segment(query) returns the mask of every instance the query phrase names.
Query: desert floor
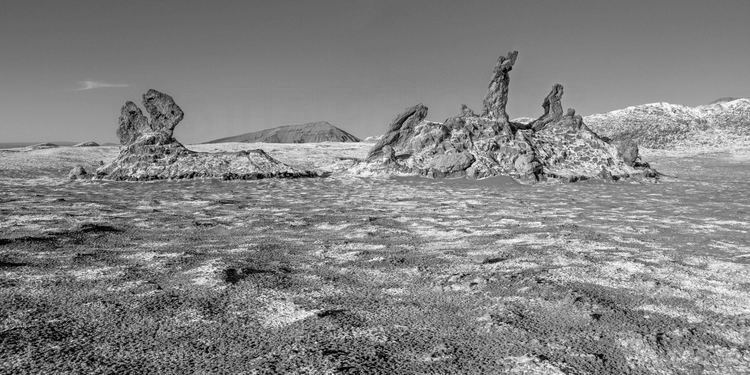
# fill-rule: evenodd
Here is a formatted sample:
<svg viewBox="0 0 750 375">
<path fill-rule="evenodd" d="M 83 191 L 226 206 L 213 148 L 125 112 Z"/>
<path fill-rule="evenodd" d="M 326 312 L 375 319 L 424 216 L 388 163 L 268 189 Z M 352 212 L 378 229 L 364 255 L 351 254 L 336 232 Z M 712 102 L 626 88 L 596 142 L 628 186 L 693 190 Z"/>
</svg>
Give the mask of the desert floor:
<svg viewBox="0 0 750 375">
<path fill-rule="evenodd" d="M 299 180 L 132 182 L 66 181 L 67 171 L 77 163 L 90 170 L 116 156 L 117 147 L 63 148 L 0 153 L 0 373 L 330 373 L 735 374 L 750 372 L 750 151 L 703 154 L 646 151 L 646 159 L 669 177 L 656 184 L 586 182 L 571 184 L 520 185 L 508 179 L 494 179 L 477 184 L 422 179 L 334 177 Z M 203 151 L 262 147 L 272 156 L 291 164 L 324 169 L 344 158 L 363 157 L 371 144 L 329 144 L 309 145 L 232 144 L 192 146 Z"/>
</svg>

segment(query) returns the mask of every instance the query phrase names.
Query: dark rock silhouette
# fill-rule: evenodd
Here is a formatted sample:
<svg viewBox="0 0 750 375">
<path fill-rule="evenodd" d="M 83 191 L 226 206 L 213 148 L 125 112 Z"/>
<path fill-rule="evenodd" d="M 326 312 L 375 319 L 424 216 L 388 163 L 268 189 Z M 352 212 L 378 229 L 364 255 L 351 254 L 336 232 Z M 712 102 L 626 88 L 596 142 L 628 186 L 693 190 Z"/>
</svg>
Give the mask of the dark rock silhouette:
<svg viewBox="0 0 750 375">
<path fill-rule="evenodd" d="M 96 147 L 100 146 L 97 142 L 91 141 L 86 141 L 88 142 L 83 142 L 73 145 L 73 147 Z"/>
<path fill-rule="evenodd" d="M 563 93 L 563 86 L 560 84 L 555 84 L 551 92 L 545 98 L 542 105 L 544 112 L 544 114 L 536 120 L 529 124 L 529 127 L 536 131 L 542 130 L 547 124 L 558 121 L 562 118 L 563 114 L 561 100 Z"/>
<path fill-rule="evenodd" d="M 319 175 L 314 171 L 299 170 L 274 159 L 261 150 L 242 151 L 238 153 L 200 153 L 189 150 L 173 137 L 174 129 L 184 117 L 183 111 L 169 95 L 150 89 L 143 97 L 143 103 L 149 115 L 148 119 L 136 104 L 129 101 L 122 107 L 117 134 L 120 138 L 121 144 L 120 154 L 114 161 L 99 168 L 96 173 L 97 178 L 104 179 L 141 181 L 148 180 L 198 178 L 246 179 L 256 179 L 274 177 L 314 177 Z"/>
<path fill-rule="evenodd" d="M 545 98 L 542 105 L 544 112 L 539 118 L 530 122 L 510 122 L 506 111 L 509 77 L 508 73 L 516 62 L 517 52 L 513 52 L 499 58 L 493 72 L 482 115 L 478 116 L 465 105 L 461 106 L 461 114 L 447 119 L 443 123 L 426 121 L 427 107 L 421 104 L 410 108 L 397 116 L 381 139 L 372 149 L 364 162 L 353 167 L 353 173 L 416 175 L 431 177 L 465 177 L 477 179 L 502 175 L 509 175 L 519 180 L 531 182 L 552 178 L 564 181 L 575 181 L 593 178 L 618 179 L 633 176 L 656 176 L 655 172 L 637 161 L 637 147 L 623 145 L 621 150 L 589 129 L 572 108 L 563 114 L 562 105 L 563 86 L 556 84 Z"/>
<path fill-rule="evenodd" d="M 221 138 L 207 142 L 208 143 L 237 142 L 256 142 L 279 143 L 307 143 L 330 142 L 360 142 L 359 138 L 325 121 L 321 121 L 297 125 L 288 125 L 264 130 L 256 132 L 252 132 L 230 137 Z"/>
</svg>

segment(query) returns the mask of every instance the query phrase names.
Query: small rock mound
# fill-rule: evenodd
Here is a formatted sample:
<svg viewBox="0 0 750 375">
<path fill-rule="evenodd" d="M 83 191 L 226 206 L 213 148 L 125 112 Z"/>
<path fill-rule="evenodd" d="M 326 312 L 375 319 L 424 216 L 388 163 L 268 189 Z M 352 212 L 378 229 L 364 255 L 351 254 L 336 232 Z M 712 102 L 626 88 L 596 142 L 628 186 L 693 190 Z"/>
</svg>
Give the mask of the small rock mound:
<svg viewBox="0 0 750 375">
<path fill-rule="evenodd" d="M 101 179 L 141 181 L 168 179 L 208 178 L 235 179 L 258 179 L 276 177 L 290 178 L 297 177 L 315 177 L 319 174 L 313 171 L 299 170 L 274 159 L 261 150 L 242 151 L 238 153 L 202 153 L 189 150 L 173 137 L 173 131 L 184 116 L 182 109 L 176 104 L 171 96 L 154 90 L 150 90 L 143 95 L 142 102 L 148 114 L 147 118 L 135 103 L 128 101 L 122 108 L 117 132 L 121 145 L 120 153 L 114 161 L 97 169 L 96 177 Z"/>
<path fill-rule="evenodd" d="M 573 109 L 563 112 L 562 102 L 563 86 L 556 84 L 542 102 L 543 114 L 535 120 L 509 121 L 506 109 L 508 96 L 509 74 L 518 57 L 515 51 L 498 59 L 491 78 L 482 114 L 478 115 L 465 105 L 461 106 L 459 114 L 440 123 L 425 120 L 429 109 L 421 104 L 408 108 L 393 120 L 385 134 L 370 151 L 365 162 L 354 167 L 352 172 L 360 174 L 385 174 L 418 175 L 429 177 L 465 177 L 477 179 L 505 175 L 524 181 L 532 182 L 553 178 L 565 181 L 575 181 L 593 178 L 616 179 L 633 176 L 655 177 L 657 173 L 638 161 L 637 145 L 610 143 L 589 129 Z"/>
<path fill-rule="evenodd" d="M 83 142 L 73 145 L 73 147 L 98 147 L 100 146 L 97 142 L 91 141 L 87 141 L 89 142 Z"/>
<path fill-rule="evenodd" d="M 83 166 L 79 165 L 76 165 L 76 166 L 72 168 L 68 175 L 68 179 L 71 180 L 85 179 L 88 175 L 87 171 L 85 170 Z"/>
</svg>

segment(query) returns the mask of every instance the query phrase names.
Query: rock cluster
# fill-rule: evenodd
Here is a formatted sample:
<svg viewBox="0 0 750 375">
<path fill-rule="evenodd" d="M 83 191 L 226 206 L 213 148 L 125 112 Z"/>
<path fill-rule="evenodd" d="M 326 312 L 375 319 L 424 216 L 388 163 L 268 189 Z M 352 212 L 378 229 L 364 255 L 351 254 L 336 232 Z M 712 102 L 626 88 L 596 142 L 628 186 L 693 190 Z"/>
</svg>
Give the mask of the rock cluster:
<svg viewBox="0 0 750 375">
<path fill-rule="evenodd" d="M 380 140 L 370 151 L 366 160 L 353 168 L 356 174 L 389 174 L 420 175 L 430 177 L 465 177 L 477 179 L 502 175 L 510 175 L 522 181 L 534 182 L 550 178 L 571 181 L 593 178 L 617 179 L 634 176 L 654 177 L 658 175 L 644 163 L 640 163 L 636 146 L 630 143 L 619 145 L 610 143 L 589 129 L 572 108 L 563 113 L 562 103 L 563 87 L 557 83 L 543 101 L 543 115 L 529 123 L 509 122 L 506 107 L 508 96 L 509 73 L 516 61 L 517 55 L 515 51 L 499 58 L 493 72 L 481 116 L 463 104 L 459 114 L 440 123 L 425 120 L 428 110 L 423 104 L 410 107 L 396 117 Z"/>
<path fill-rule="evenodd" d="M 202 153 L 189 150 L 173 137 L 174 129 L 184 117 L 182 109 L 176 104 L 171 96 L 155 90 L 150 90 L 143 95 L 142 102 L 148 116 L 134 103 L 128 100 L 122 108 L 117 133 L 121 144 L 120 153 L 114 161 L 97 169 L 96 177 L 102 179 L 142 181 L 166 179 L 205 178 L 240 179 L 257 179 L 273 177 L 314 177 L 319 175 L 314 171 L 299 170 L 274 159 L 261 150 L 242 151 L 238 153 Z"/>
</svg>

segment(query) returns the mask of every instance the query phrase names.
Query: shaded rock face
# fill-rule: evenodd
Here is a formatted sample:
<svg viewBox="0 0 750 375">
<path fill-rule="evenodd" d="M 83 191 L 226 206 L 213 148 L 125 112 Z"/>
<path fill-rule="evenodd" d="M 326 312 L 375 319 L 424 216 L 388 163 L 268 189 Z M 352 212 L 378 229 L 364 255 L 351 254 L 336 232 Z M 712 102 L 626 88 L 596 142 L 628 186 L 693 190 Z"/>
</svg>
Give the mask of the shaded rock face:
<svg viewBox="0 0 750 375">
<path fill-rule="evenodd" d="M 510 122 L 506 111 L 509 78 L 508 74 L 516 60 L 517 52 L 512 52 L 499 58 L 494 70 L 482 115 L 477 115 L 464 105 L 459 115 L 446 119 L 443 123 L 426 121 L 427 107 L 421 104 L 409 108 L 395 118 L 382 138 L 371 150 L 365 162 L 353 167 L 353 172 L 360 174 L 386 174 L 419 175 L 429 177 L 457 177 L 480 178 L 508 175 L 522 181 L 533 182 L 553 178 L 565 181 L 576 181 L 592 178 L 615 179 L 633 176 L 656 176 L 655 172 L 637 162 L 637 145 L 633 151 L 632 145 L 620 148 L 597 135 L 584 124 L 582 118 L 571 109 L 564 113 L 562 107 L 563 86 L 556 84 L 542 102 L 543 114 L 534 121 Z"/>
<path fill-rule="evenodd" d="M 184 113 L 180 107 L 175 103 L 172 97 L 166 94 L 150 89 L 143 96 L 142 102 L 148 113 L 151 120 L 149 124 L 152 130 L 159 131 L 171 134 L 176 126 L 184 118 Z"/>
<path fill-rule="evenodd" d="M 509 73 L 512 69 L 516 61 L 518 53 L 517 51 L 512 51 L 506 56 L 500 56 L 493 71 L 493 74 L 488 87 L 488 92 L 484 100 L 484 107 L 483 116 L 506 121 L 508 120 L 506 112 L 506 108 L 509 88 Z"/>
<path fill-rule="evenodd" d="M 397 147 L 404 148 L 406 141 L 410 141 L 411 136 L 414 132 L 416 125 L 423 121 L 427 114 L 428 108 L 421 103 L 407 109 L 393 120 L 389 126 L 385 134 L 368 153 L 368 160 L 372 160 L 378 157 L 381 153 L 384 146 L 389 145 L 392 149 Z"/>
<path fill-rule="evenodd" d="M 173 137 L 174 129 L 184 117 L 184 113 L 169 95 L 150 89 L 143 97 L 143 104 L 149 116 L 144 116 L 142 111 L 135 103 L 128 101 L 122 108 L 117 132 L 121 143 L 120 153 L 114 161 L 97 169 L 96 177 L 101 179 L 143 181 L 165 179 L 206 178 L 239 179 L 257 179 L 273 177 L 311 177 L 318 176 L 317 172 L 299 170 L 274 159 L 261 150 L 242 151 L 238 153 L 199 153 L 187 149 Z"/>
<path fill-rule="evenodd" d="M 140 108 L 136 104 L 131 101 L 127 101 L 121 110 L 121 114 L 119 118 L 119 126 L 117 130 L 117 134 L 121 145 L 126 145 L 134 142 L 138 137 L 140 135 L 150 130 L 150 126 L 147 119 L 143 114 Z"/>
<path fill-rule="evenodd" d="M 68 179 L 70 180 L 85 179 L 88 175 L 88 174 L 84 168 L 84 167 L 80 165 L 76 165 L 76 166 L 72 168 L 68 175 Z"/>
<path fill-rule="evenodd" d="M 542 105 L 544 113 L 536 120 L 529 124 L 529 127 L 535 131 L 542 130 L 547 124 L 558 121 L 562 118 L 563 114 L 562 106 L 561 102 L 563 93 L 563 86 L 559 84 L 555 84 L 551 92 L 545 98 Z"/>
</svg>

